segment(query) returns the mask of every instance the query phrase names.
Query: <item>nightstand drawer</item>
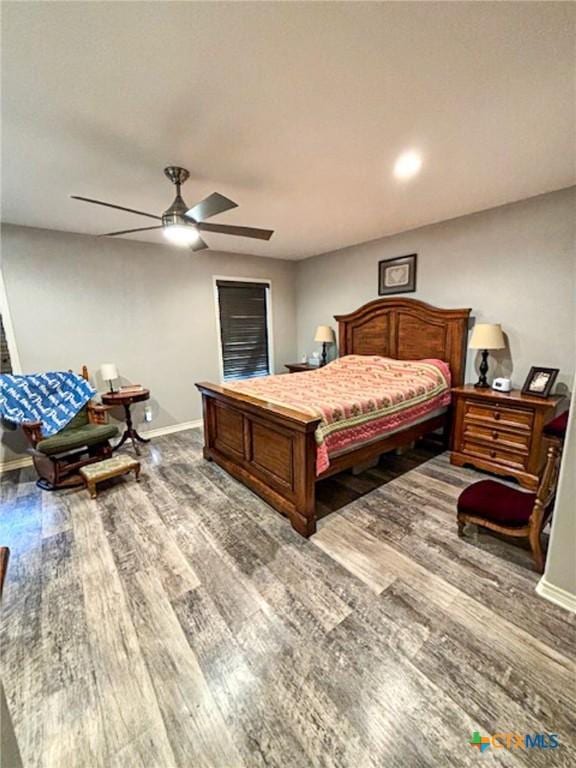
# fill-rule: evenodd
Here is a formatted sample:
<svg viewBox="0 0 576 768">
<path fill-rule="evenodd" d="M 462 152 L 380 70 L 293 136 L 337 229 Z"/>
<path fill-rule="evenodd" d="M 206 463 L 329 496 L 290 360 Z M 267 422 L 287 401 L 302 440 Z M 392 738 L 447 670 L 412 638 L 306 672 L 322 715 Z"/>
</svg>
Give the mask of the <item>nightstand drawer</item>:
<svg viewBox="0 0 576 768">
<path fill-rule="evenodd" d="M 517 469 L 525 469 L 528 461 L 528 454 L 522 454 L 499 447 L 492 447 L 486 444 L 469 440 L 464 440 L 461 447 L 461 452 L 469 456 L 487 460 L 493 463 Z"/>
<path fill-rule="evenodd" d="M 474 421 L 497 426 L 509 427 L 530 432 L 533 423 L 534 413 L 530 410 L 518 409 L 503 405 L 488 403 L 478 403 L 471 400 L 465 402 L 464 413 L 464 422 Z"/>
<path fill-rule="evenodd" d="M 465 420 L 463 427 L 463 437 L 464 441 L 478 442 L 491 444 L 495 449 L 509 449 L 528 454 L 531 439 L 530 432 L 526 432 L 522 430 L 515 431 L 502 429 L 499 424 L 493 427 L 486 426 L 477 422 L 469 420 Z"/>
<path fill-rule="evenodd" d="M 506 477 L 514 477 L 523 487 L 533 490 L 538 487 L 545 447 L 542 438 L 543 427 L 555 414 L 561 401 L 560 397 L 541 398 L 523 394 L 516 390 L 504 394 L 487 389 L 480 389 L 470 385 L 452 388 L 455 414 L 453 423 L 451 463 L 460 466 L 471 466 Z"/>
</svg>

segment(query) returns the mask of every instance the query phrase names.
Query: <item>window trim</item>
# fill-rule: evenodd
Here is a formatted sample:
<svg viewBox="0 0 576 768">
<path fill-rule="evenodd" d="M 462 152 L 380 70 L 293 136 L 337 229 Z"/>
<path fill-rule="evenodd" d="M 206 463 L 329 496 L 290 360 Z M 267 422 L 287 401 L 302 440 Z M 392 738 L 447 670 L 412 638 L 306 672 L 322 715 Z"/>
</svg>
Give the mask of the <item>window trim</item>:
<svg viewBox="0 0 576 768">
<path fill-rule="evenodd" d="M 13 374 L 21 374 L 22 370 L 11 316 L 1 262 L 0 265 L 0 314 L 2 315 L 4 330 L 10 356 L 12 371 Z"/>
<path fill-rule="evenodd" d="M 224 281 L 267 284 L 268 288 L 266 306 L 266 313 L 269 371 L 272 375 L 275 371 L 275 360 L 273 340 L 274 339 L 273 326 L 272 295 L 272 280 L 267 278 L 238 277 L 234 276 L 213 275 L 213 282 L 214 304 L 216 324 L 218 352 L 218 367 L 220 384 L 225 384 L 223 365 L 223 356 L 220 317 L 220 305 L 217 281 Z"/>
</svg>

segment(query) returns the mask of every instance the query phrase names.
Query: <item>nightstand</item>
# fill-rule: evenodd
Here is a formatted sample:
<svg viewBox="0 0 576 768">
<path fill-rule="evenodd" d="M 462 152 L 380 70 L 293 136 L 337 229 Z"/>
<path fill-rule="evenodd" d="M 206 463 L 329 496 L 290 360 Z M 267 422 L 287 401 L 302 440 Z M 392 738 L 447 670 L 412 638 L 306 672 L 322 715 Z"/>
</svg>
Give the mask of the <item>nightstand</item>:
<svg viewBox="0 0 576 768">
<path fill-rule="evenodd" d="M 290 373 L 294 373 L 307 371 L 318 370 L 318 366 L 313 366 L 306 363 L 290 363 L 284 365 Z"/>
<path fill-rule="evenodd" d="M 538 486 L 539 476 L 544 458 L 542 448 L 542 432 L 544 427 L 557 413 L 563 397 L 542 398 L 521 394 L 520 390 L 513 390 L 509 393 L 496 392 L 490 389 L 476 389 L 472 384 L 452 389 L 454 412 L 451 463 L 458 466 L 471 465 L 479 469 L 514 478 L 524 487 L 534 491 Z"/>
</svg>

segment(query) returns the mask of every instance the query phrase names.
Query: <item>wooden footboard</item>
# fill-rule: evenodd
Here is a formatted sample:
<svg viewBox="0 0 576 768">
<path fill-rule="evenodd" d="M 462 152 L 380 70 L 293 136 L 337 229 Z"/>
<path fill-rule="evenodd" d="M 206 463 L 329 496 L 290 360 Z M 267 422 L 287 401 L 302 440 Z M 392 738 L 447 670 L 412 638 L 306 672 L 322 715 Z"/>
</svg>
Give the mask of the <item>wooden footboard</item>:
<svg viewBox="0 0 576 768">
<path fill-rule="evenodd" d="M 315 506 L 315 481 L 316 447 L 314 433 L 321 419 L 291 409 L 272 405 L 210 383 L 203 382 L 196 385 L 202 394 L 205 442 L 204 455 L 206 459 L 213 460 L 289 518 L 294 529 L 304 536 L 309 536 L 316 531 Z"/>
<path fill-rule="evenodd" d="M 203 395 L 204 437 L 204 458 L 214 461 L 290 519 L 293 528 L 306 538 L 316 532 L 315 485 L 317 481 L 396 448 L 408 445 L 429 432 L 448 426 L 448 414 L 441 414 L 333 458 L 329 468 L 319 476 L 315 476 L 317 448 L 314 433 L 321 419 L 290 409 L 273 405 L 210 383 L 198 383 L 197 387 Z"/>
</svg>

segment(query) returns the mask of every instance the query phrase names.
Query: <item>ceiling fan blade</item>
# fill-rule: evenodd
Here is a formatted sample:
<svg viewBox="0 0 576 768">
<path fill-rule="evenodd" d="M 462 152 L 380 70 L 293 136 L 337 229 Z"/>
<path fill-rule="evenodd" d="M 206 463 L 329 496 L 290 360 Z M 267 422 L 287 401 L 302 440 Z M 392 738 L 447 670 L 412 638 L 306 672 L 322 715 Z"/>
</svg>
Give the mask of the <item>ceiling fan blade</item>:
<svg viewBox="0 0 576 768">
<path fill-rule="evenodd" d="M 191 250 L 195 251 L 199 251 L 205 249 L 209 247 L 205 241 L 200 237 L 198 236 L 197 240 L 191 245 Z"/>
<path fill-rule="evenodd" d="M 203 221 L 213 216 L 239 206 L 238 204 L 218 193 L 213 193 L 187 211 L 185 215 L 197 222 Z"/>
<path fill-rule="evenodd" d="M 275 232 L 273 230 L 261 229 L 257 228 L 229 225 L 206 223 L 197 223 L 197 229 L 204 231 L 246 237 L 264 240 L 269 240 Z"/>
<path fill-rule="evenodd" d="M 98 235 L 98 237 L 108 237 L 121 235 L 143 231 L 162 229 L 162 225 L 158 225 L 156 226 L 139 228 L 120 231 L 105 233 Z"/>
<path fill-rule="evenodd" d="M 108 203 L 94 199 L 87 198 L 81 196 L 71 195 L 70 198 L 91 203 L 100 205 L 102 206 L 120 210 L 133 213 L 139 215 L 145 216 L 151 218 L 161 221 L 161 217 L 156 215 L 151 214 L 137 210 L 113 204 Z"/>
</svg>

